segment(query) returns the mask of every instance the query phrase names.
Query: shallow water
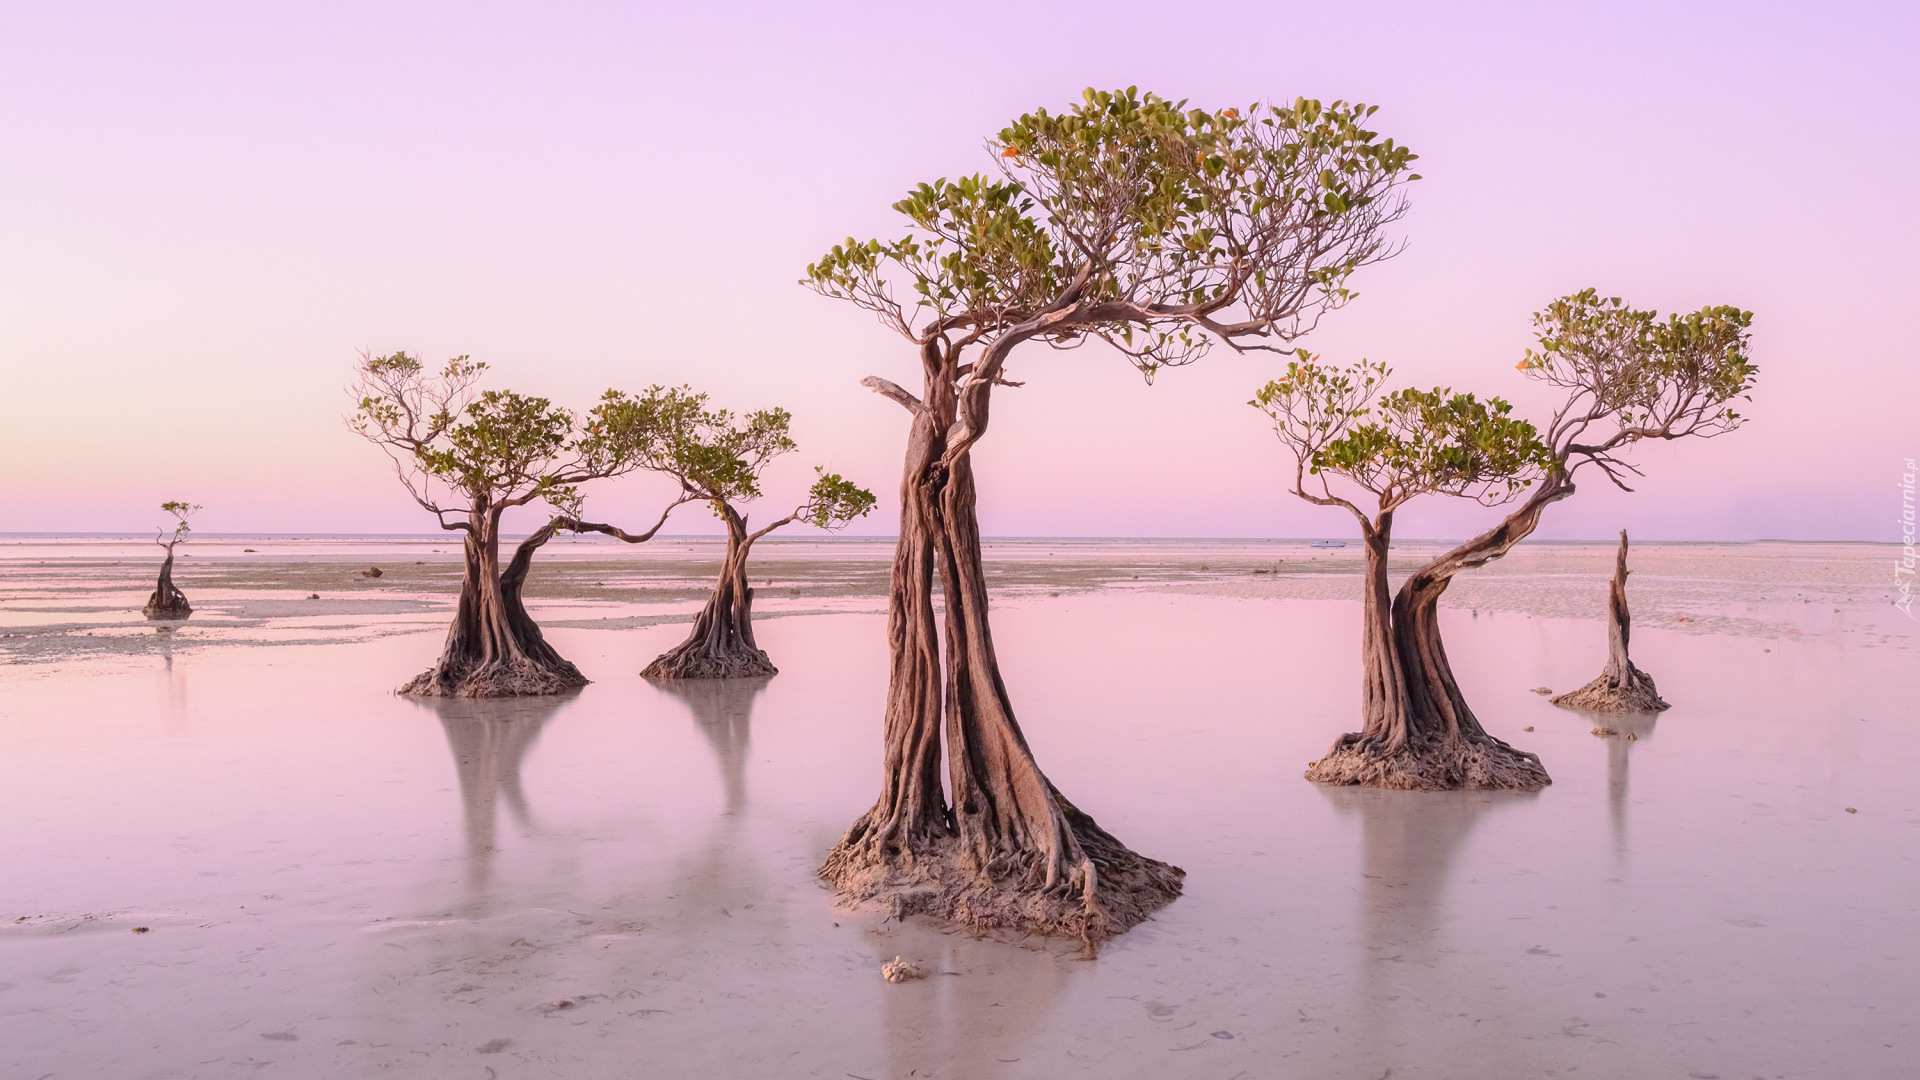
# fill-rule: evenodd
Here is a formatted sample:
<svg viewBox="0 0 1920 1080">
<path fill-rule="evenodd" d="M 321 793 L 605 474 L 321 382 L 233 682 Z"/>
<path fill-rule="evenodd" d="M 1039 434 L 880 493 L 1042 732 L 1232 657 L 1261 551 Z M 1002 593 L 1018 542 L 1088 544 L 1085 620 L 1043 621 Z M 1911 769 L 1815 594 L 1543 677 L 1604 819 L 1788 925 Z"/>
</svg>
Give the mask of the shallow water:
<svg viewBox="0 0 1920 1080">
<path fill-rule="evenodd" d="M 1320 790 L 1299 775 L 1357 710 L 1357 603 L 1251 593 L 1252 580 L 1020 593 L 996 605 L 996 633 L 1012 695 L 1040 761 L 1061 789 L 1134 848 L 1188 869 L 1186 896 L 1090 960 L 1059 944 L 987 941 L 837 909 L 811 876 L 824 851 L 877 793 L 884 618 L 856 611 L 768 619 L 757 630 L 783 672 L 771 681 L 664 692 L 633 674 L 685 628 L 560 625 L 549 636 L 597 682 L 567 700 L 420 705 L 387 692 L 430 660 L 439 635 L 403 618 L 380 633 L 310 630 L 327 643 L 148 649 L 0 669 L 0 1072 L 27 1077 L 425 1076 L 1216 1077 L 1891 1077 L 1908 1075 L 1920 985 L 1912 945 L 1919 886 L 1912 635 L 1878 608 L 1826 633 L 1792 591 L 1860 576 L 1821 564 L 1769 601 L 1697 574 L 1671 589 L 1726 623 L 1712 633 L 1647 617 L 1635 625 L 1635 657 L 1676 708 L 1606 737 L 1530 690 L 1584 684 L 1605 660 L 1600 622 L 1463 605 L 1442 610 L 1450 650 L 1474 704 L 1494 733 L 1541 754 L 1557 783 L 1535 796 Z M 886 984 L 878 966 L 901 954 L 937 972 L 922 982 Z"/>
</svg>

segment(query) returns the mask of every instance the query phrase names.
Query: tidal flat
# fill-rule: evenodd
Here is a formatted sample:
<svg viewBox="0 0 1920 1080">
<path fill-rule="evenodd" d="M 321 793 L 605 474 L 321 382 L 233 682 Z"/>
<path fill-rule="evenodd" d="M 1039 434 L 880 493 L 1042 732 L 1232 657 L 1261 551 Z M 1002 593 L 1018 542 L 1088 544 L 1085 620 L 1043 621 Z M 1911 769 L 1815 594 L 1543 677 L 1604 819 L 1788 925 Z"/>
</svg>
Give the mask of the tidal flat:
<svg viewBox="0 0 1920 1080">
<path fill-rule="evenodd" d="M 437 654 L 460 571 L 457 543 L 427 538 L 195 539 L 174 572 L 196 613 L 177 626 L 139 617 L 159 559 L 143 540 L 6 537 L 0 550 L 0 1063 L 9 1077 L 237 1077 L 241 1076 L 1018 1078 L 1891 1077 L 1910 1075 L 1920 988 L 1914 941 L 1920 902 L 1916 623 L 1893 605 L 1893 547 L 1856 544 L 1635 544 L 1633 654 L 1674 708 L 1607 722 L 1547 704 L 1600 671 L 1612 544 L 1531 544 L 1456 583 L 1440 614 L 1456 673 L 1490 732 L 1541 757 L 1555 782 L 1537 794 L 1324 789 L 1300 775 L 1358 717 L 1359 550 L 1262 541 L 1000 540 L 985 545 L 1000 660 L 1025 733 L 1054 784 L 1133 849 L 1187 869 L 1185 896 L 1090 957 L 1072 942 L 986 939 L 837 906 L 813 875 L 824 853 L 878 792 L 888 542 L 768 541 L 755 550 L 756 634 L 782 672 L 770 680 L 665 686 L 636 673 L 684 634 L 720 559 L 717 541 L 557 541 L 542 551 L 527 588 L 531 613 L 593 683 L 565 698 L 416 702 L 391 693 Z M 880 970 L 898 955 L 930 973 L 895 985 Z M 1437 545 L 1399 544 L 1397 574 Z"/>
</svg>

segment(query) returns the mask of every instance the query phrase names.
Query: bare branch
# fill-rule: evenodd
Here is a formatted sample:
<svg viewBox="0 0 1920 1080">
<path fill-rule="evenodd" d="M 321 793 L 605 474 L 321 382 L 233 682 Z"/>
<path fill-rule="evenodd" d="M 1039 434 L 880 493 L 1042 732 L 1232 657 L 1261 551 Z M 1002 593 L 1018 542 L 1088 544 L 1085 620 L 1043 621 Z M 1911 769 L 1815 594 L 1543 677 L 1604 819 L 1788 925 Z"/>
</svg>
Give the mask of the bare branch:
<svg viewBox="0 0 1920 1080">
<path fill-rule="evenodd" d="M 673 510 L 684 503 L 697 500 L 690 496 L 675 501 L 664 510 L 658 522 L 644 533 L 632 534 L 610 524 L 586 522 L 571 516 L 559 516 L 554 519 L 558 528 L 574 532 L 594 532 L 601 533 L 630 544 L 644 543 L 652 539 L 664 525 Z"/>
<path fill-rule="evenodd" d="M 909 411 L 917 414 L 924 411 L 924 405 L 917 397 L 893 382 L 876 376 L 870 376 L 860 381 L 861 385 L 896 402 Z"/>
</svg>

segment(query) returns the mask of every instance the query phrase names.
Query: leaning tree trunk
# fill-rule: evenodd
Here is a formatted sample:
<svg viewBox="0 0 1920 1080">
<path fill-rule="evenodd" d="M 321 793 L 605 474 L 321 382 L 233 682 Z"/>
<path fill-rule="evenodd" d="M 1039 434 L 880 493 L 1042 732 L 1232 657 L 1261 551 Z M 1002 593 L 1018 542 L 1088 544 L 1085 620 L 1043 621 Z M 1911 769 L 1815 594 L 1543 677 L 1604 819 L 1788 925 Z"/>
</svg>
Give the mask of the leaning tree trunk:
<svg viewBox="0 0 1920 1080">
<path fill-rule="evenodd" d="M 1361 522 L 1365 555 L 1362 633 L 1362 731 L 1344 734 L 1333 743 L 1326 756 L 1310 765 L 1305 778 L 1320 783 L 1415 789 L 1423 785 L 1408 781 L 1433 740 L 1413 709 L 1393 619 L 1388 577 L 1393 511 L 1381 512 L 1376 522 Z"/>
<path fill-rule="evenodd" d="M 1485 789 L 1536 790 L 1552 782 L 1537 755 L 1515 748 L 1485 731 L 1470 708 L 1452 672 L 1436 616 L 1438 604 L 1456 573 L 1501 558 L 1535 529 L 1546 506 L 1572 495 L 1575 487 L 1563 468 L 1549 473 L 1523 503 L 1494 528 L 1445 553 L 1408 576 L 1394 597 L 1392 618 L 1397 657 L 1404 674 L 1413 739 L 1406 752 L 1373 778 L 1348 781 L 1419 790 Z"/>
<path fill-rule="evenodd" d="M 192 609 L 186 597 L 174 584 L 171 576 L 174 563 L 174 548 L 177 541 L 165 543 L 166 555 L 159 573 L 156 587 L 143 608 L 143 615 L 150 620 L 185 620 L 191 615 Z"/>
<path fill-rule="evenodd" d="M 720 502 L 728 532 L 725 556 L 715 588 L 685 641 L 653 661 L 641 674 L 649 679 L 714 679 L 771 676 L 779 671 L 754 641 L 751 617 L 752 594 L 746 569 L 752 541 L 740 515 L 730 506 Z"/>
<path fill-rule="evenodd" d="M 1651 677 L 1632 664 L 1629 655 L 1630 618 L 1625 590 L 1627 576 L 1628 536 L 1622 529 L 1614 574 L 1609 587 L 1609 660 L 1602 674 L 1581 689 L 1552 698 L 1552 704 L 1592 712 L 1659 712 L 1671 707 L 1659 695 Z"/>
<path fill-rule="evenodd" d="M 994 654 L 969 452 L 944 462 L 945 435 L 956 426 L 952 362 L 935 344 L 927 349 L 927 398 L 917 413 L 902 490 L 903 518 L 894 571 L 889 623 L 892 658 L 882 796 L 831 852 L 820 874 L 850 899 L 883 901 L 896 916 L 918 911 L 978 929 L 1070 935 L 1092 943 L 1123 932 L 1181 894 L 1183 870 L 1133 853 L 1059 793 L 1039 769 L 1014 715 Z M 930 585 L 937 566 L 945 602 L 944 702 L 933 696 L 940 672 Z M 942 799 L 935 758 L 942 712 L 952 807 Z M 976 382 L 969 421 L 975 438 L 985 429 L 987 387 Z"/>
<path fill-rule="evenodd" d="M 549 645 L 522 603 L 521 592 L 535 551 L 552 537 L 562 523 L 552 520 L 521 542 L 504 573 L 499 567 L 498 510 L 488 507 L 472 514 L 473 531 L 465 536 L 466 565 L 458 607 L 441 656 L 435 666 L 402 686 L 397 693 L 419 696 L 496 698 L 559 693 L 582 687 L 589 681 Z"/>
</svg>

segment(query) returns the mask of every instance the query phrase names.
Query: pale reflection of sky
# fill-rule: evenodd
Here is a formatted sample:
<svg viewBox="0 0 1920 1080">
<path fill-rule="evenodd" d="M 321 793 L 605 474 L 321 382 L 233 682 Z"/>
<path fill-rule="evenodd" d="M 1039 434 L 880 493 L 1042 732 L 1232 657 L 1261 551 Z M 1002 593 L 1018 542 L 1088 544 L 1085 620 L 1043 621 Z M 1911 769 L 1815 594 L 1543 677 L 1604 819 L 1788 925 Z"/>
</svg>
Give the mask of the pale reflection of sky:
<svg viewBox="0 0 1920 1080">
<path fill-rule="evenodd" d="M 766 683 L 660 691 L 634 674 L 683 629 L 555 629 L 549 636 L 597 681 L 567 700 L 422 705 L 387 694 L 433 654 L 433 632 L 306 648 L 231 647 L 7 677 L 0 703 L 0 1048 L 7 1075 L 224 1076 L 470 1076 L 707 1075 L 917 1077 L 1314 1077 L 1899 1075 L 1920 993 L 1910 948 L 1916 824 L 1910 652 L 1825 638 L 1771 640 L 1636 626 L 1636 658 L 1676 708 L 1610 739 L 1528 691 L 1582 684 L 1604 660 L 1599 622 L 1451 609 L 1442 614 L 1461 679 L 1490 729 L 1542 755 L 1557 783 L 1537 795 L 1320 790 L 1299 778 L 1304 765 L 1350 724 L 1357 698 L 1352 601 L 1108 591 L 1010 599 L 996 606 L 996 636 L 1016 705 L 1041 762 L 1064 792 L 1134 848 L 1187 868 L 1187 895 L 1087 963 L 1067 947 L 992 942 L 835 910 L 811 876 L 823 852 L 876 794 L 884 622 L 871 613 L 769 619 L 757 632 L 783 672 Z M 920 983 L 886 985 L 877 968 L 898 953 L 937 972 Z"/>
</svg>

